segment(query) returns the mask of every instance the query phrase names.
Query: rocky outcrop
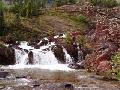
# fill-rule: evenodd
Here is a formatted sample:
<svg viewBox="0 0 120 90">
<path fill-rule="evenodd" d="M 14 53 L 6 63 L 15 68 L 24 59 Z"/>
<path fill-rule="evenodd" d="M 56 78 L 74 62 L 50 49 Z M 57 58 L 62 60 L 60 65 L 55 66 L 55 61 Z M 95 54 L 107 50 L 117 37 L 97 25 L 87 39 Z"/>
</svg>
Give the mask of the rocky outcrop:
<svg viewBox="0 0 120 90">
<path fill-rule="evenodd" d="M 101 61 L 97 68 L 97 73 L 102 73 L 108 71 L 112 69 L 112 65 L 111 62 L 106 60 L 107 61 Z"/>
<path fill-rule="evenodd" d="M 33 52 L 31 50 L 28 54 L 28 64 L 33 64 Z"/>
<path fill-rule="evenodd" d="M 65 53 L 63 51 L 63 47 L 60 45 L 56 45 L 52 46 L 52 51 L 53 51 L 55 56 L 60 62 L 61 63 L 65 63 L 66 62 L 65 57 Z"/>
<path fill-rule="evenodd" d="M 78 50 L 77 45 L 73 45 L 67 44 L 63 46 L 66 48 L 66 49 L 69 55 L 73 58 L 73 62 L 75 62 L 75 64 L 78 60 Z"/>
<path fill-rule="evenodd" d="M 0 65 L 11 65 L 15 64 L 15 54 L 14 49 L 5 47 L 5 46 L 1 44 L 0 47 Z"/>
</svg>

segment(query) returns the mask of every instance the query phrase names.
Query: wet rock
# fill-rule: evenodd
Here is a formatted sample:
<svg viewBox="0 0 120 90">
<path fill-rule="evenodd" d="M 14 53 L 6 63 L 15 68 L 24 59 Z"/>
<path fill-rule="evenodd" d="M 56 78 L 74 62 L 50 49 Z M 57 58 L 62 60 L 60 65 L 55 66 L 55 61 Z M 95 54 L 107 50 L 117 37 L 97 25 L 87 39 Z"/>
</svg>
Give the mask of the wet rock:
<svg viewBox="0 0 120 90">
<path fill-rule="evenodd" d="M 43 39 L 39 44 L 39 46 L 47 45 L 49 41 L 45 39 Z"/>
<path fill-rule="evenodd" d="M 88 85 L 84 85 L 86 84 L 82 85 L 82 87 L 88 87 Z"/>
<path fill-rule="evenodd" d="M 30 86 L 34 88 L 41 86 L 40 85 L 40 83 L 36 81 L 32 82 Z"/>
<path fill-rule="evenodd" d="M 38 87 L 34 88 L 36 90 L 42 90 L 40 89 L 45 90 L 74 90 L 74 86 L 72 84 L 62 83 L 47 83 L 49 84 L 45 83 L 47 84 L 42 84 Z"/>
<path fill-rule="evenodd" d="M 74 63 L 72 63 L 68 65 L 69 68 L 76 69 L 84 69 L 84 67 L 85 66 Z"/>
<path fill-rule="evenodd" d="M 63 46 L 66 48 L 66 49 L 69 55 L 74 59 L 73 61 L 75 64 L 78 60 L 78 49 L 76 45 L 73 45 L 67 44 Z"/>
<path fill-rule="evenodd" d="M 6 78 L 9 74 L 9 72 L 7 71 L 0 71 L 0 78 Z"/>
<path fill-rule="evenodd" d="M 16 79 L 25 78 L 26 78 L 28 77 L 23 75 L 21 76 L 16 76 Z"/>
<path fill-rule="evenodd" d="M 52 51 L 53 51 L 55 56 L 60 62 L 61 63 L 65 63 L 66 62 L 65 57 L 65 52 L 64 54 L 63 49 L 61 45 L 56 45 L 52 46 Z"/>
<path fill-rule="evenodd" d="M 11 65 L 15 64 L 15 53 L 14 49 L 5 47 L 6 46 L 2 45 L 0 47 L 0 64 L 3 65 Z"/>
<path fill-rule="evenodd" d="M 64 84 L 59 87 L 64 89 L 62 90 L 74 90 L 74 86 L 71 84 Z"/>
<path fill-rule="evenodd" d="M 33 64 L 33 52 L 31 50 L 28 54 L 28 61 L 29 59 L 28 64 Z"/>
<path fill-rule="evenodd" d="M 30 52 L 26 49 L 23 50 L 27 53 Z"/>
</svg>

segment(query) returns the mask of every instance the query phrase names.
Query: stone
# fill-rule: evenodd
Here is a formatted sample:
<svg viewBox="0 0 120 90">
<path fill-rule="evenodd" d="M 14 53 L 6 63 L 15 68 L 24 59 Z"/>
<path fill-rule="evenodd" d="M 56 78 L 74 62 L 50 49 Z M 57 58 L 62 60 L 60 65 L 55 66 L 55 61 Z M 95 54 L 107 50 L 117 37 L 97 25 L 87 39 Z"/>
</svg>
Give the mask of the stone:
<svg viewBox="0 0 120 90">
<path fill-rule="evenodd" d="M 63 88 L 66 90 L 74 90 L 74 88 L 72 84 L 63 84 Z"/>
<path fill-rule="evenodd" d="M 5 46 L 0 46 L 0 65 L 14 65 L 16 61 L 15 60 L 15 53 L 14 49 L 10 48 L 8 48 Z"/>
<path fill-rule="evenodd" d="M 0 71 L 0 78 L 6 78 L 9 74 L 9 72 L 7 71 Z"/>
<path fill-rule="evenodd" d="M 65 56 L 65 52 L 64 54 L 63 49 L 61 45 L 54 45 L 53 47 L 52 45 L 52 50 L 55 56 L 59 61 L 61 63 L 66 63 Z"/>
<path fill-rule="evenodd" d="M 16 76 L 16 79 L 25 78 L 26 78 L 28 77 L 23 75 L 21 76 Z"/>
<path fill-rule="evenodd" d="M 84 69 L 84 66 L 74 63 L 72 63 L 68 65 L 69 68 L 76 69 Z"/>
<path fill-rule="evenodd" d="M 45 39 L 43 39 L 39 44 L 39 46 L 47 45 L 49 41 Z"/>
<path fill-rule="evenodd" d="M 35 87 L 35 90 L 74 90 L 74 86 L 72 84 L 66 83 L 49 83 L 47 84 L 43 84 L 38 87 Z"/>
<path fill-rule="evenodd" d="M 110 61 L 101 61 L 97 68 L 98 73 L 99 72 L 103 72 L 108 71 L 112 69 L 112 66 Z"/>
<path fill-rule="evenodd" d="M 28 61 L 29 59 L 28 63 L 30 64 L 33 64 L 33 52 L 31 50 L 28 54 Z"/>
<path fill-rule="evenodd" d="M 76 63 L 78 60 L 78 47 L 77 49 L 76 45 L 66 44 L 62 46 L 64 46 L 64 47 L 67 51 L 69 55 L 73 58 L 73 62 Z"/>
</svg>

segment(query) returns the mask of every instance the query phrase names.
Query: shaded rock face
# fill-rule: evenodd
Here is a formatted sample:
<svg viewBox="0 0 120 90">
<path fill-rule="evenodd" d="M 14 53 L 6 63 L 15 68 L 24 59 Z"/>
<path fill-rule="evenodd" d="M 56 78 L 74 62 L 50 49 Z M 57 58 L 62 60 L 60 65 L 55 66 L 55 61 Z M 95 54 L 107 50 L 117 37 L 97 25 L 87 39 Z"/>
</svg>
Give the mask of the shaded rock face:
<svg viewBox="0 0 120 90">
<path fill-rule="evenodd" d="M 61 63 L 65 63 L 66 62 L 65 57 L 65 52 L 64 54 L 63 49 L 61 45 L 54 45 L 56 46 L 52 46 L 52 51 L 53 51 L 55 56 Z"/>
<path fill-rule="evenodd" d="M 9 74 L 9 72 L 7 71 L 0 71 L 0 78 L 6 78 Z"/>
<path fill-rule="evenodd" d="M 75 64 L 78 60 L 78 49 L 76 45 L 72 45 L 68 44 L 63 46 L 66 48 L 66 49 L 68 53 L 69 54 L 71 54 L 69 55 L 73 58 L 73 62 L 75 62 Z"/>
<path fill-rule="evenodd" d="M 28 54 L 28 62 L 29 64 L 33 64 L 33 52 L 31 50 Z"/>
<path fill-rule="evenodd" d="M 15 63 L 15 53 L 14 49 L 5 47 L 6 46 L 2 46 L 1 48 L 0 46 L 0 64 L 3 65 L 14 65 Z"/>
</svg>

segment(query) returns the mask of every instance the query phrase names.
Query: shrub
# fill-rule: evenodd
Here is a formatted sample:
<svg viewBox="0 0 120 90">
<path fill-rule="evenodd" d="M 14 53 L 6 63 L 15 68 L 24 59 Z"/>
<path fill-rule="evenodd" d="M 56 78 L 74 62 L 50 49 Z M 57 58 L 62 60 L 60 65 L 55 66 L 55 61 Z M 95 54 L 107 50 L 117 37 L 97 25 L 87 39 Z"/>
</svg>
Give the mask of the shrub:
<svg viewBox="0 0 120 90">
<path fill-rule="evenodd" d="M 5 24 L 4 15 L 4 11 L 2 2 L 0 0 L 0 35 L 3 35 L 3 32 L 5 28 Z"/>
<path fill-rule="evenodd" d="M 120 52 L 115 53 L 113 56 L 112 54 L 112 58 L 111 56 L 113 62 L 116 64 L 120 64 Z"/>
<path fill-rule="evenodd" d="M 56 6 L 60 6 L 68 4 L 75 4 L 77 0 L 54 0 L 54 2 Z"/>
<path fill-rule="evenodd" d="M 77 43 L 81 44 L 82 45 L 86 44 L 88 40 L 86 40 L 88 39 L 84 36 L 79 35 L 77 38 Z"/>
<path fill-rule="evenodd" d="M 66 35 L 65 42 L 66 43 L 71 44 L 72 40 L 72 38 L 69 33 L 70 32 L 66 32 L 65 37 Z"/>
<path fill-rule="evenodd" d="M 75 4 L 76 2 L 76 0 L 69 0 L 70 5 L 71 4 Z"/>
<path fill-rule="evenodd" d="M 84 24 L 88 23 L 88 18 L 85 16 L 81 14 L 82 15 L 72 16 L 69 18 L 73 20 L 77 23 L 80 24 Z"/>
<path fill-rule="evenodd" d="M 118 5 L 117 1 L 115 0 L 90 0 L 91 3 L 96 6 L 97 4 L 97 6 L 108 7 L 114 7 Z"/>
<path fill-rule="evenodd" d="M 24 17 L 38 16 L 40 13 L 40 8 L 45 7 L 47 0 L 18 0 L 14 3 L 13 12 L 16 13 L 20 13 L 18 14 Z"/>
</svg>

